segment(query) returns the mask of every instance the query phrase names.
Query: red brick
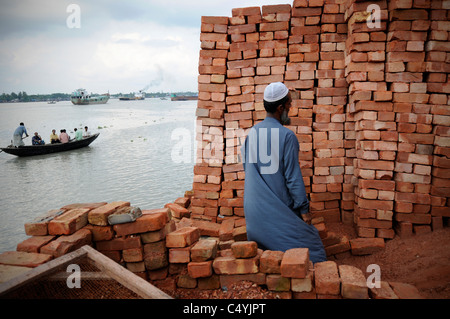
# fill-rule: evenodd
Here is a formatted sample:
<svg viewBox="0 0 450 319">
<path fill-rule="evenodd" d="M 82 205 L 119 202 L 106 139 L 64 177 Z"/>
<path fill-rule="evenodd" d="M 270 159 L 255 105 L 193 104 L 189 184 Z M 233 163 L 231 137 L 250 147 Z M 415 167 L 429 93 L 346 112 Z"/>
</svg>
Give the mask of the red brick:
<svg viewBox="0 0 450 319">
<path fill-rule="evenodd" d="M 92 239 L 94 242 L 99 241 L 104 241 L 111 240 L 114 236 L 113 226 L 98 226 L 89 224 L 84 227 L 84 228 L 89 230 L 92 234 Z"/>
<path fill-rule="evenodd" d="M 368 299 L 368 289 L 365 276 L 362 271 L 358 268 L 353 266 L 347 265 L 339 265 L 339 272 L 341 280 L 341 294 L 343 298 L 354 299 Z"/>
<path fill-rule="evenodd" d="M 162 229 L 168 220 L 167 213 L 163 212 L 161 213 L 147 214 L 143 215 L 137 219 L 133 222 L 121 224 L 114 225 L 113 228 L 117 236 L 124 236 L 133 234 L 146 233 L 144 232 L 154 231 Z"/>
<path fill-rule="evenodd" d="M 190 251 L 191 260 L 196 262 L 205 261 L 215 258 L 217 253 L 217 248 L 218 244 L 216 240 L 214 239 L 201 239 L 195 244 L 194 244 Z"/>
<path fill-rule="evenodd" d="M 124 201 L 115 201 L 117 202 L 112 202 L 94 209 L 89 212 L 88 215 L 88 219 L 89 223 L 95 225 L 104 226 L 108 225 L 108 219 L 107 221 L 108 216 L 112 214 L 118 209 L 126 206 L 130 206 L 130 202 Z"/>
<path fill-rule="evenodd" d="M 363 255 L 372 254 L 379 251 L 383 250 L 385 248 L 385 244 L 384 239 L 380 238 L 358 238 L 354 239 L 351 239 L 350 242 L 351 247 L 351 251 L 353 255 Z"/>
<path fill-rule="evenodd" d="M 103 241 L 99 241 L 95 243 L 96 249 L 99 250 L 105 251 L 116 250 L 123 250 L 128 249 L 137 248 L 141 247 L 141 241 L 140 237 L 128 237 L 124 238 L 115 238 L 111 240 Z"/>
<path fill-rule="evenodd" d="M 168 234 L 167 233 L 166 240 L 166 246 L 175 248 L 178 247 L 184 247 L 188 246 L 192 244 L 198 240 L 200 236 L 200 232 L 198 228 L 196 227 L 184 227 L 175 231 Z"/>
<path fill-rule="evenodd" d="M 265 250 L 262 255 L 260 259 L 260 271 L 264 273 L 281 273 L 280 267 L 284 254 L 284 252 L 280 251 L 275 251 Z"/>
<path fill-rule="evenodd" d="M 380 288 L 370 288 L 369 291 L 370 297 L 373 299 L 399 299 L 398 297 L 390 286 L 388 282 L 384 281 L 380 281 Z"/>
<path fill-rule="evenodd" d="M 72 209 L 57 217 L 50 221 L 48 225 L 48 231 L 50 235 L 69 235 L 73 233 L 87 225 L 88 221 L 88 213 L 91 209 L 79 208 L 75 208 L 77 209 Z"/>
<path fill-rule="evenodd" d="M 45 214 L 36 218 L 32 221 L 28 223 L 25 223 L 25 231 L 26 235 L 31 236 L 41 236 L 48 235 L 48 223 L 54 218 L 58 216 L 64 212 L 64 210 L 58 209 L 54 209 L 56 210 L 51 210 L 49 211 Z"/>
<path fill-rule="evenodd" d="M 234 219 L 227 219 L 223 221 L 222 220 L 219 231 L 219 238 L 221 241 L 225 241 L 233 239 L 233 234 L 234 226 L 235 222 Z"/>
<path fill-rule="evenodd" d="M 201 278 L 210 277 L 213 273 L 212 265 L 213 261 L 205 261 L 201 262 L 189 262 L 187 266 L 189 276 L 192 278 Z"/>
<path fill-rule="evenodd" d="M 266 276 L 266 284 L 268 289 L 272 291 L 290 291 L 291 285 L 290 286 L 291 281 L 290 279 L 282 276 L 278 274 L 271 274 Z"/>
<path fill-rule="evenodd" d="M 241 259 L 237 259 L 233 257 L 217 257 L 213 262 L 213 266 L 215 274 L 223 275 L 244 274 L 248 274 L 257 273 L 259 269 L 258 270 L 259 259 L 259 255 L 252 258 Z"/>
<path fill-rule="evenodd" d="M 314 266 L 314 274 L 315 280 L 314 280 L 316 292 L 317 294 L 340 295 L 340 281 L 337 264 L 333 261 L 326 261 L 324 262 L 316 263 Z"/>
<path fill-rule="evenodd" d="M 45 263 L 53 259 L 52 255 L 48 254 L 40 253 L 36 253 L 17 251 L 6 251 L 0 255 L 0 264 L 5 265 L 17 266 L 28 267 L 33 268 Z"/>
<path fill-rule="evenodd" d="M 239 241 L 241 242 L 236 242 L 231 245 L 231 249 L 235 258 L 251 258 L 256 256 L 257 255 L 258 247 L 256 242 L 252 241 Z"/>
<path fill-rule="evenodd" d="M 138 248 L 134 248 L 128 249 L 122 251 L 123 260 L 126 262 L 130 263 L 135 262 L 142 262 L 144 257 L 142 246 Z"/>
<path fill-rule="evenodd" d="M 41 253 L 51 255 L 56 258 L 80 248 L 85 245 L 90 245 L 92 241 L 92 236 L 90 231 L 83 228 L 72 234 L 68 236 L 63 235 L 52 241 L 46 245 L 41 248 Z"/>
<path fill-rule="evenodd" d="M 293 248 L 295 249 L 290 249 L 285 252 L 280 266 L 281 275 L 284 277 L 295 278 L 305 278 L 309 265 L 309 250 L 306 248 Z"/>
<path fill-rule="evenodd" d="M 400 299 L 425 299 L 420 294 L 417 288 L 414 286 L 410 284 L 397 282 L 389 282 L 390 285 L 394 292 L 398 297 Z"/>
<path fill-rule="evenodd" d="M 145 266 L 147 270 L 154 270 L 162 268 L 168 266 L 168 259 L 166 246 L 164 241 L 160 241 L 154 243 L 144 244 L 144 260 Z"/>
<path fill-rule="evenodd" d="M 17 251 L 27 252 L 38 253 L 40 252 L 40 248 L 44 246 L 57 237 L 54 236 L 33 236 L 23 241 L 17 245 Z"/>
<path fill-rule="evenodd" d="M 190 247 L 184 247 L 182 248 L 173 248 L 169 249 L 169 262 L 172 263 L 187 263 L 191 261 L 190 256 Z"/>
</svg>

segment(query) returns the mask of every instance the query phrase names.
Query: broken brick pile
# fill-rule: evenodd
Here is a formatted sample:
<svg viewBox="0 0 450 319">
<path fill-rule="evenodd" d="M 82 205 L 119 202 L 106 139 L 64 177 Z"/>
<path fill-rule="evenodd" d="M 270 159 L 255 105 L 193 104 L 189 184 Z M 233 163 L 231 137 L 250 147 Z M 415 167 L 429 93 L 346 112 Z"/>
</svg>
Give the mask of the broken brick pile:
<svg viewBox="0 0 450 319">
<path fill-rule="evenodd" d="M 417 289 L 409 284 L 381 281 L 380 288 L 369 288 L 365 274 L 358 268 L 329 261 L 313 264 L 309 259 L 308 248 L 296 248 L 283 252 L 258 249 L 256 242 L 246 240 L 245 219 L 237 217 L 225 218 L 221 224 L 183 217 L 192 197 L 188 194 L 160 209 L 142 210 L 142 215 L 135 220 L 113 225 L 108 224 L 108 215 L 124 211 L 131 205 L 127 201 L 76 204 L 68 205 L 39 217 L 25 225 L 26 234 L 30 237 L 17 245 L 17 250 L 0 253 L 0 277 L 5 281 L 53 259 L 73 251 L 88 244 L 137 275 L 170 294 L 174 294 L 177 288 L 206 289 L 225 289 L 240 281 L 250 281 L 266 288 L 278 298 L 318 299 L 325 298 L 349 298 L 353 299 L 382 298 L 396 299 L 421 298 Z M 319 218 L 313 222 L 324 241 L 329 256 L 349 251 L 357 255 L 369 254 L 384 248 L 384 241 L 380 237 L 377 244 L 364 238 L 351 239 L 339 238 L 326 230 L 323 219 Z"/>
<path fill-rule="evenodd" d="M 292 4 L 239 8 L 233 9 L 231 17 L 202 17 L 200 38 L 201 44 L 198 81 L 199 97 L 197 108 L 197 161 L 194 170 L 192 218 L 215 221 L 225 216 L 243 217 L 244 174 L 240 150 L 248 129 L 265 118 L 263 91 L 270 82 L 283 81 L 291 91 L 293 100 L 289 115 L 292 121 L 288 128 L 295 132 L 300 146 L 299 159 L 312 213 L 328 222 L 339 221 L 354 225 L 359 237 L 391 239 L 396 235 L 406 236 L 441 228 L 450 218 L 450 115 L 449 100 L 450 41 L 450 1 L 410 0 L 387 1 L 323 0 L 294 0 Z"/>
</svg>

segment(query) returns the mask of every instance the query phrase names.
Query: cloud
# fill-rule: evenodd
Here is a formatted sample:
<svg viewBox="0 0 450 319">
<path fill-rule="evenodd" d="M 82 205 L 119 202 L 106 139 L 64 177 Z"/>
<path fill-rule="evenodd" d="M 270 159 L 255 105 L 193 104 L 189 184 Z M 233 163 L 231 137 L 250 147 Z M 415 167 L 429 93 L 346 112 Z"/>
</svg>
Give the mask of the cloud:
<svg viewBox="0 0 450 319">
<path fill-rule="evenodd" d="M 22 0 L 20 1 L 3 1 L 0 13 L 0 90 L 8 93 L 12 91 L 25 91 L 29 94 L 60 92 L 68 93 L 79 87 L 84 87 L 90 91 L 101 93 L 109 90 L 112 93 L 136 91 L 152 83 L 150 90 L 174 91 L 197 90 L 198 58 L 200 47 L 200 34 L 201 16 L 207 15 L 231 16 L 232 8 L 291 2 L 276 0 L 271 1 L 245 0 L 192 0 L 188 1 L 176 0 L 140 0 L 120 1 L 98 0 L 94 1 L 52 0 Z M 70 3 L 77 3 L 80 7 L 81 28 L 68 28 L 66 22 L 69 14 L 66 10 Z"/>
</svg>

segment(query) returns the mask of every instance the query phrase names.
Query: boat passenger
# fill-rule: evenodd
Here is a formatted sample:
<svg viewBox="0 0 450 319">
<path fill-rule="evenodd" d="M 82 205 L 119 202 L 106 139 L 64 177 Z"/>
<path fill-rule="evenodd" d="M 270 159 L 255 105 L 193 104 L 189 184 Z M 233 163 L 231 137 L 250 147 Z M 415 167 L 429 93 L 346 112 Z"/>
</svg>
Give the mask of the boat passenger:
<svg viewBox="0 0 450 319">
<path fill-rule="evenodd" d="M 38 132 L 35 132 L 33 137 L 32 138 L 32 145 L 45 145 L 45 143 L 40 136 L 39 134 L 38 136 Z"/>
<path fill-rule="evenodd" d="M 70 138 L 68 134 L 67 134 L 65 129 L 63 129 L 62 128 L 61 133 L 59 137 L 61 143 L 65 143 L 69 142 Z"/>
<path fill-rule="evenodd" d="M 60 143 L 61 143 L 57 134 L 56 135 L 56 131 L 54 128 L 52 131 L 52 135 L 51 133 L 50 138 L 51 144 Z"/>
<path fill-rule="evenodd" d="M 13 137 L 13 145 L 16 147 L 25 145 L 22 138 L 23 134 L 25 134 L 27 138 L 29 136 L 23 122 L 21 122 L 14 132 Z"/>
<path fill-rule="evenodd" d="M 88 131 L 88 126 L 85 126 L 84 129 L 85 129 L 83 133 L 83 137 L 86 138 L 84 137 L 89 137 L 91 134 L 89 130 Z"/>
<path fill-rule="evenodd" d="M 77 129 L 78 128 L 74 128 L 75 134 L 75 138 L 78 142 L 79 141 L 83 139 L 82 131 Z"/>
</svg>

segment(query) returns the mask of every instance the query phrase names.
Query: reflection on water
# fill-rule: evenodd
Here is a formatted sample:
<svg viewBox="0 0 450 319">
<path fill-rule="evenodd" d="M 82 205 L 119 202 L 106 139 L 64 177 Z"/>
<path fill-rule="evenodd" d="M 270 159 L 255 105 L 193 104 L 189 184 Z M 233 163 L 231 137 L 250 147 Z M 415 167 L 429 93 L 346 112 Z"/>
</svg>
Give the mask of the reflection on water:
<svg viewBox="0 0 450 319">
<path fill-rule="evenodd" d="M 100 132 L 100 137 L 88 147 L 68 152 L 24 158 L 20 158 L 3 153 L 0 154 L 0 179 L 2 187 L 2 194 L 0 200 L 0 251 L 15 250 L 17 244 L 26 238 L 23 224 L 48 211 L 70 203 L 126 200 L 142 209 L 159 208 L 181 196 L 192 187 L 194 159 L 193 149 L 190 163 L 175 163 L 171 157 L 171 150 L 177 142 L 171 139 L 171 133 L 178 128 L 188 129 L 193 146 L 196 101 L 173 102 L 169 100 L 147 99 L 143 101 L 128 101 L 110 100 L 106 105 L 75 106 L 68 102 L 59 102 L 54 105 L 43 103 L 0 104 L 0 145 L 4 147 L 10 143 L 14 129 L 23 121 L 30 135 L 37 131 L 47 141 L 52 129 L 66 128 L 69 135 L 74 136 L 72 128 L 87 125 L 92 133 Z M 28 138 L 26 144 L 32 143 Z"/>
</svg>

